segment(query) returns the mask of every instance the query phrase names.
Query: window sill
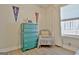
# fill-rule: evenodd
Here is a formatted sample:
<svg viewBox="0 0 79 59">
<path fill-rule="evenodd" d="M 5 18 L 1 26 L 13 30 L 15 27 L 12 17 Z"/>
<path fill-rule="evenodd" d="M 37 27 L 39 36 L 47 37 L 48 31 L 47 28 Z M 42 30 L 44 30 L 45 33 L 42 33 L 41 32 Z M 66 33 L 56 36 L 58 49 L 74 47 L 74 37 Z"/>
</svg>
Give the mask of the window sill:
<svg viewBox="0 0 79 59">
<path fill-rule="evenodd" d="M 68 35 L 62 35 L 62 37 L 67 37 L 74 38 L 78 38 L 79 40 L 79 35 L 70 35 L 66 34 Z"/>
</svg>

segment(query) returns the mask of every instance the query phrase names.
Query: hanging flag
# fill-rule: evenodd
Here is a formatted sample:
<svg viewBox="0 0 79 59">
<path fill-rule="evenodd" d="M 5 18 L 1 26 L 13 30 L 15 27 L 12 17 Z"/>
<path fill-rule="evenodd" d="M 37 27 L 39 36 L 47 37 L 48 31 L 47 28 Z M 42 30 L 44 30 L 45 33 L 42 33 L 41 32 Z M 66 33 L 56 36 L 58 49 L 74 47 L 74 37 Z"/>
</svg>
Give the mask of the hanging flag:
<svg viewBox="0 0 79 59">
<path fill-rule="evenodd" d="M 39 13 L 35 12 L 36 19 L 36 23 L 38 23 L 38 21 Z"/>
<path fill-rule="evenodd" d="M 19 11 L 19 7 L 13 6 L 13 11 L 15 19 L 16 23 L 17 21 Z"/>
</svg>

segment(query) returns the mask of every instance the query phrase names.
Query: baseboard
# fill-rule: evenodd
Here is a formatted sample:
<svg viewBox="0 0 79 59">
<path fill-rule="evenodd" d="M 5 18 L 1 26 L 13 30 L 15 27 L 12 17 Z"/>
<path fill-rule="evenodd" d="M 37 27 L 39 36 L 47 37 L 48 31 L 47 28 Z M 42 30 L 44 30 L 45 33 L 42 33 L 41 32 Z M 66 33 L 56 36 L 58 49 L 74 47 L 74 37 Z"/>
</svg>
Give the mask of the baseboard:
<svg viewBox="0 0 79 59">
<path fill-rule="evenodd" d="M 76 52 L 74 51 L 77 51 L 78 48 L 72 47 L 74 46 L 63 45 L 63 48 Z"/>
<path fill-rule="evenodd" d="M 63 45 L 64 46 L 55 45 L 55 46 L 64 48 L 65 49 L 73 51 L 77 51 L 78 48 L 72 47 L 74 46 Z"/>
<path fill-rule="evenodd" d="M 0 52 L 8 52 L 14 50 L 21 48 L 17 46 L 13 46 L 15 47 L 12 47 L 0 49 Z"/>
<path fill-rule="evenodd" d="M 56 45 L 54 46 L 60 47 L 62 46 Z"/>
</svg>

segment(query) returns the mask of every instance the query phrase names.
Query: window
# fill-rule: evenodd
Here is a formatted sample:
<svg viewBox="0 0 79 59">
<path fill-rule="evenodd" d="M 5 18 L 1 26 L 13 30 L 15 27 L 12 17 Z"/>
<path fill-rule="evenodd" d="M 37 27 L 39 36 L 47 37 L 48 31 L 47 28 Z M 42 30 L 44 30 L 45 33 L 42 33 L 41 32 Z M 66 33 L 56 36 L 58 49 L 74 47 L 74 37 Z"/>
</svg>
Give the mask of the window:
<svg viewBox="0 0 79 59">
<path fill-rule="evenodd" d="M 79 4 L 75 4 L 77 5 L 67 5 L 63 7 L 60 8 L 61 18 L 61 31 L 62 35 L 79 35 Z"/>
</svg>

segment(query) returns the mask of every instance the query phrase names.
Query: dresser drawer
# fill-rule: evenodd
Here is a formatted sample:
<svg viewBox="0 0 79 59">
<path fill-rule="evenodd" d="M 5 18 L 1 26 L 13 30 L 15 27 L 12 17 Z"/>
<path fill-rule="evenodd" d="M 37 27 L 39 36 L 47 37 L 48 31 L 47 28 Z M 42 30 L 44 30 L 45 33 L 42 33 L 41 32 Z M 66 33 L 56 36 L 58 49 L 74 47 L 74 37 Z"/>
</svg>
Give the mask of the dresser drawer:
<svg viewBox="0 0 79 59">
<path fill-rule="evenodd" d="M 26 24 L 28 25 L 24 25 L 24 28 L 33 29 L 31 28 L 36 29 L 37 29 L 37 25 L 31 24 Z"/>
<path fill-rule="evenodd" d="M 34 47 L 36 44 L 36 42 L 32 42 L 28 41 L 30 42 L 24 42 L 24 47 L 26 47 L 26 49 L 29 48 Z"/>
<path fill-rule="evenodd" d="M 38 37 L 37 33 L 33 34 L 35 33 L 26 33 L 22 36 L 25 37 Z"/>
<path fill-rule="evenodd" d="M 31 41 L 35 41 L 36 42 L 38 38 L 36 37 L 25 37 L 24 40 L 25 38 L 24 42 L 25 42 L 28 41 L 26 42 Z"/>
<path fill-rule="evenodd" d="M 38 32 L 37 29 L 24 29 L 24 32 L 28 32 L 35 33 L 33 32 L 37 33 Z"/>
</svg>

